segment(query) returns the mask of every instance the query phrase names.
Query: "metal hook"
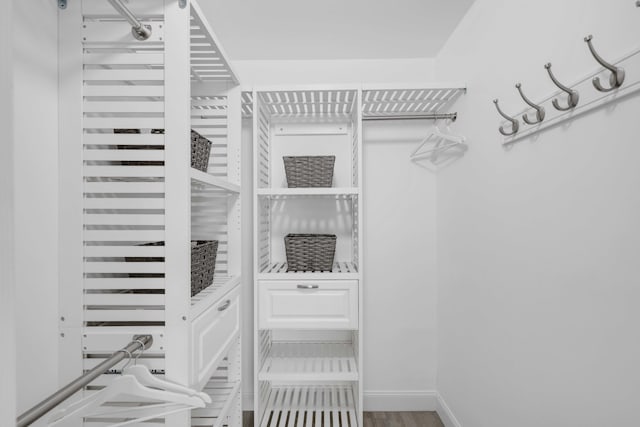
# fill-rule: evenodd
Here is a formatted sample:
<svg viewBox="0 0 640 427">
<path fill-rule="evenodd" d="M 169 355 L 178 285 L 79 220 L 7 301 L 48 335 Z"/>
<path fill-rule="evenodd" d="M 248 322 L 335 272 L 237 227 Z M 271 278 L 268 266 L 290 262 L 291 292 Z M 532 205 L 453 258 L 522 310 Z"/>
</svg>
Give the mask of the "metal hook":
<svg viewBox="0 0 640 427">
<path fill-rule="evenodd" d="M 560 105 L 558 99 L 553 99 L 552 103 L 555 108 L 560 111 L 566 111 L 574 108 L 578 105 L 579 101 L 579 92 L 572 89 L 564 85 L 558 81 L 554 75 L 551 70 L 552 64 L 548 62 L 545 66 L 551 79 L 556 86 L 569 95 L 568 100 L 568 106 L 564 107 Z"/>
<path fill-rule="evenodd" d="M 499 114 L 507 120 L 511 122 L 512 131 L 508 132 L 504 130 L 504 126 L 500 126 L 499 131 L 502 135 L 506 136 L 510 136 L 516 134 L 519 130 L 519 122 L 518 120 L 507 115 L 501 110 L 498 103 L 498 99 L 494 99 L 493 101 L 497 109 Z"/>
<path fill-rule="evenodd" d="M 595 50 L 592 43 L 593 36 L 591 34 L 583 39 L 587 43 L 589 48 L 596 61 L 611 72 L 609 79 L 610 87 L 606 88 L 602 85 L 599 77 L 593 77 L 593 84 L 598 91 L 603 92 L 610 92 L 622 86 L 625 78 L 625 73 L 624 69 L 611 64 L 605 61 Z"/>
<path fill-rule="evenodd" d="M 529 125 L 533 125 L 541 123 L 544 119 L 546 114 L 544 107 L 538 105 L 529 100 L 524 94 L 521 88 L 521 83 L 517 83 L 516 86 L 520 94 L 523 99 L 528 105 L 536 110 L 536 117 L 535 121 L 529 119 L 526 113 L 522 116 L 524 122 Z"/>
</svg>

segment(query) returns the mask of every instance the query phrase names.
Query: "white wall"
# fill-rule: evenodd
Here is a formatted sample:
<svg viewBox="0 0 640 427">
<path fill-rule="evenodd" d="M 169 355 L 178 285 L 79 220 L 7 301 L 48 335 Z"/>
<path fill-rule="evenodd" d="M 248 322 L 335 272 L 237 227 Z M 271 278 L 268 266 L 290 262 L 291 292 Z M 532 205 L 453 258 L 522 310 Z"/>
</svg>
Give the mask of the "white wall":
<svg viewBox="0 0 640 427">
<path fill-rule="evenodd" d="M 364 130 L 364 224 L 365 228 L 364 339 L 364 376 L 365 410 L 435 409 L 436 332 L 435 285 L 435 177 L 431 172 L 410 163 L 409 154 L 426 132 L 425 123 L 366 124 Z M 244 87 L 249 88 L 256 85 L 396 83 L 429 82 L 434 77 L 433 60 L 358 61 L 234 61 Z M 245 409 L 251 408 L 253 368 L 253 308 L 252 297 L 253 289 L 251 264 L 243 269 L 244 283 L 244 359 L 243 364 Z M 245 121 L 243 128 L 244 165 L 251 165 L 251 124 Z M 243 235 L 243 260 L 251 260 L 253 241 L 250 226 Z M 252 188 L 251 169 L 245 166 L 243 173 L 244 188 Z M 251 212 L 251 196 L 243 198 L 244 213 Z M 401 244 L 408 249 L 399 250 Z"/>
<path fill-rule="evenodd" d="M 500 120 L 490 100 L 500 98 L 505 111 L 521 110 L 522 104 L 512 84 L 521 80 L 534 100 L 554 91 L 542 64 L 552 60 L 556 74 L 567 84 L 597 67 L 582 38 L 593 32 L 595 45 L 605 58 L 615 59 L 640 44 L 640 12 L 633 1 L 542 0 L 538 1 L 477 0 L 437 59 L 437 77 L 442 80 L 468 80 L 469 92 L 457 105 L 460 116 L 456 131 L 469 136 L 471 148 L 465 157 L 438 176 L 438 361 L 438 392 L 463 427 L 604 426 L 630 427 L 639 425 L 640 343 L 637 326 L 640 322 L 640 269 L 638 262 L 640 243 L 640 166 L 639 122 L 640 100 L 637 94 L 612 106 L 581 117 L 568 126 L 554 128 L 505 150 L 496 128 Z"/>
<path fill-rule="evenodd" d="M 271 61 L 234 61 L 233 63 L 243 87 L 250 88 L 254 85 L 334 84 L 359 84 L 363 82 L 372 83 L 404 83 L 432 81 L 434 74 L 434 60 L 428 58 L 418 59 L 374 60 L 333 60 L 299 61 L 293 60 Z"/>
<path fill-rule="evenodd" d="M 435 406 L 436 367 L 436 178 L 432 172 L 411 162 L 409 156 L 426 132 L 425 123 L 409 122 L 366 122 L 364 128 L 364 287 L 364 382 L 365 410 L 433 410 Z"/>
<path fill-rule="evenodd" d="M 0 158 L 0 223 L 0 335 L 3 341 L 3 349 L 0 353 L 0 364 L 3 368 L 0 378 L 0 425 L 10 426 L 15 422 L 16 412 L 16 401 L 15 392 L 16 388 L 15 367 L 16 354 L 15 347 L 15 318 L 14 305 L 15 293 L 14 270 L 14 205 L 13 182 L 13 118 L 12 105 L 13 99 L 11 62 L 12 58 L 12 27 L 11 23 L 12 1 L 5 1 L 0 3 L 0 92 L 2 96 L 0 103 L 0 129 L 2 129 L 2 145 L 3 154 Z"/>
<path fill-rule="evenodd" d="M 15 190 L 15 237 L 16 243 L 15 260 L 17 331 L 17 404 L 20 413 L 57 389 L 58 298 L 57 239 L 58 188 L 57 183 L 58 134 L 57 91 L 57 2 L 49 0 L 24 0 L 15 3 L 13 12 L 14 38 L 14 121 L 15 137 L 14 168 Z"/>
</svg>

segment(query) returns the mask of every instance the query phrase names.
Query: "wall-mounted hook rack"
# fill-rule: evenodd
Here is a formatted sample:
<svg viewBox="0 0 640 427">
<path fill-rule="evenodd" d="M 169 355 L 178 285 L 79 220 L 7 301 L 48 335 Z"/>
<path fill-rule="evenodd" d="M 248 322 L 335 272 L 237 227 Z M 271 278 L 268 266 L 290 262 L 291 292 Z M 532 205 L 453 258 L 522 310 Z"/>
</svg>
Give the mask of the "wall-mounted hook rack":
<svg viewBox="0 0 640 427">
<path fill-rule="evenodd" d="M 600 67 L 570 85 L 566 86 L 558 82 L 551 72 L 551 64 L 547 64 L 546 68 L 555 85 L 559 87 L 557 91 L 544 98 L 536 104 L 546 108 L 547 113 L 543 122 L 531 127 L 527 127 L 511 135 L 505 135 L 502 143 L 505 145 L 512 144 L 525 138 L 566 121 L 571 120 L 597 108 L 619 100 L 640 90 L 640 48 L 639 48 L 607 64 L 619 70 L 624 69 L 626 76 L 624 84 L 609 91 L 601 91 L 594 88 L 596 78 L 603 79 L 611 79 L 613 74 L 612 69 L 605 66 L 604 70 Z M 568 96 L 568 107 L 559 104 L 558 98 Z M 506 117 L 500 125 L 507 126 L 511 123 L 510 117 Z M 519 112 L 518 116 L 530 112 L 530 107 Z M 617 79 L 614 83 L 620 83 L 619 74 Z"/>
</svg>

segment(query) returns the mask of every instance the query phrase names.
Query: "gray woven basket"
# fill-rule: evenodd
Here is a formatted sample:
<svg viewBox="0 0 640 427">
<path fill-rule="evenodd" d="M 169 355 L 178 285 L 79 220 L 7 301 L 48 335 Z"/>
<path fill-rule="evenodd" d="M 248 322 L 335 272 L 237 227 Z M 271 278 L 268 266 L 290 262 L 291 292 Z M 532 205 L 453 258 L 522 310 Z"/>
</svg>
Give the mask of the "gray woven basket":
<svg viewBox="0 0 640 427">
<path fill-rule="evenodd" d="M 191 129 L 191 167 L 207 173 L 210 158 L 210 154 L 212 143 L 210 140 Z"/>
<path fill-rule="evenodd" d="M 324 234 L 289 234 L 285 236 L 285 248 L 288 266 L 286 271 L 332 271 L 335 254 L 336 240 L 336 235 Z"/>
<path fill-rule="evenodd" d="M 214 276 L 218 245 L 218 240 L 212 240 L 208 241 L 191 241 L 191 296 L 195 295 L 212 284 Z M 162 258 L 158 259 L 153 257 L 125 257 L 125 261 L 130 262 L 143 262 L 162 261 Z M 140 246 L 164 246 L 164 241 L 147 243 Z"/>
<path fill-rule="evenodd" d="M 331 187 L 334 172 L 335 156 L 285 156 L 283 157 L 288 188 L 330 187 Z"/>
<path fill-rule="evenodd" d="M 212 142 L 195 131 L 191 129 L 191 167 L 207 173 L 210 157 Z M 117 149 L 140 150 L 158 149 L 158 146 L 142 145 L 118 145 Z M 155 165 L 159 162 L 143 161 L 121 161 L 121 165 L 136 166 Z M 113 132 L 117 134 L 141 134 L 140 129 L 114 129 Z M 151 134 L 165 134 L 164 129 L 152 129 Z"/>
<path fill-rule="evenodd" d="M 213 283 L 218 244 L 217 240 L 209 241 L 191 241 L 191 295 L 193 296 L 197 294 L 208 287 Z"/>
</svg>

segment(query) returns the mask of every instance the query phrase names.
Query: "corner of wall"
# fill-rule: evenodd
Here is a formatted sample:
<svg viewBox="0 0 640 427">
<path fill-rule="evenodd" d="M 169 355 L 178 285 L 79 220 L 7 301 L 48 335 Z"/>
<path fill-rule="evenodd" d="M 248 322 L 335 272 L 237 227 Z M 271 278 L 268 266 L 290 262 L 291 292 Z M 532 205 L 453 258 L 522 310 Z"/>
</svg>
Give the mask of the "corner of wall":
<svg viewBox="0 0 640 427">
<path fill-rule="evenodd" d="M 11 23 L 12 9 L 12 1 L 3 1 L 0 5 L 0 65 L 0 91 L 3 95 L 0 105 L 0 127 L 3 133 L 3 139 L 8 142 L 3 145 L 3 154 L 0 158 L 0 198 L 2 202 L 0 206 L 0 226 L 2 239 L 0 249 L 0 322 L 4 347 L 7 351 L 2 351 L 0 355 L 0 365 L 4 370 L 3 376 L 0 382 L 0 425 L 13 425 L 16 418 L 16 385 L 15 368 L 16 360 L 14 299 L 15 295 L 14 258 L 14 241 L 13 230 L 14 226 L 13 161 L 13 116 L 12 107 L 13 103 L 12 74 L 12 27 Z"/>
</svg>

